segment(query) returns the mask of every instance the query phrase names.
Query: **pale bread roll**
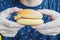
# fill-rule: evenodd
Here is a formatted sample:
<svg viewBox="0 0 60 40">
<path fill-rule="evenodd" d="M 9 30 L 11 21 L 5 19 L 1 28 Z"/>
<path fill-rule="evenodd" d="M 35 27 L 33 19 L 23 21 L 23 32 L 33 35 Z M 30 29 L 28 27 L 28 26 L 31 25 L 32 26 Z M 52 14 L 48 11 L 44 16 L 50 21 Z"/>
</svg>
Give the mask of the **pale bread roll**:
<svg viewBox="0 0 60 40">
<path fill-rule="evenodd" d="M 24 25 L 40 25 L 44 23 L 43 19 L 42 21 L 43 15 L 41 13 L 36 11 L 37 10 L 27 9 L 22 9 L 24 10 L 20 10 L 17 15 L 17 16 L 14 17 L 15 21 L 16 19 L 18 23 Z"/>
<path fill-rule="evenodd" d="M 29 9 L 25 9 L 18 12 L 19 13 L 21 17 L 27 18 L 31 18 L 40 19 L 43 17 L 41 13 L 36 11 L 36 10 Z"/>
<path fill-rule="evenodd" d="M 40 19 L 35 19 L 37 20 L 31 19 L 20 19 L 16 21 L 20 24 L 27 25 L 40 25 L 44 23 L 44 21 Z"/>
</svg>

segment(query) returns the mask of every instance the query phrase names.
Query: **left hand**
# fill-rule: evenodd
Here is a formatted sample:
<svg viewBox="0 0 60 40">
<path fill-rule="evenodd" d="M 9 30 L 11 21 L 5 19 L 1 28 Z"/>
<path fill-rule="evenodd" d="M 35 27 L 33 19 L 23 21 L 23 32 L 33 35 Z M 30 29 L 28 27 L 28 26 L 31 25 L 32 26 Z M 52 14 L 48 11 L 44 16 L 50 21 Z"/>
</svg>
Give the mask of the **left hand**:
<svg viewBox="0 0 60 40">
<path fill-rule="evenodd" d="M 53 21 L 46 23 L 45 23 L 41 25 L 36 26 L 34 27 L 33 25 L 33 29 L 34 28 L 40 32 L 40 33 L 48 35 L 55 35 L 60 33 L 60 14 L 57 12 L 52 10 L 44 9 L 43 10 L 39 10 L 39 13 L 40 11 L 43 15 L 44 14 L 54 17 L 51 19 L 55 19 Z"/>
</svg>

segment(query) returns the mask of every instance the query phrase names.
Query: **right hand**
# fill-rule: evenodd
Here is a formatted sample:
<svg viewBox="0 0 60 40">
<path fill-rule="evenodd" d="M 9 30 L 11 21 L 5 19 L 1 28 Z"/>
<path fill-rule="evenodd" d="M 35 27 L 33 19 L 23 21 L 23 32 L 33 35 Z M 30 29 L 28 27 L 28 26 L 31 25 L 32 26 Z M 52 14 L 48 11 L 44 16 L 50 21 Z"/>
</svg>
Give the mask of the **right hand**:
<svg viewBox="0 0 60 40">
<path fill-rule="evenodd" d="M 25 26 L 23 25 L 21 25 L 15 22 L 8 20 L 11 14 L 15 12 L 17 12 L 21 10 L 23 10 L 16 7 L 12 7 L 14 8 L 9 8 L 1 12 L 0 13 L 0 33 L 4 36 L 14 37 L 20 28 L 21 29 L 23 27 Z"/>
</svg>

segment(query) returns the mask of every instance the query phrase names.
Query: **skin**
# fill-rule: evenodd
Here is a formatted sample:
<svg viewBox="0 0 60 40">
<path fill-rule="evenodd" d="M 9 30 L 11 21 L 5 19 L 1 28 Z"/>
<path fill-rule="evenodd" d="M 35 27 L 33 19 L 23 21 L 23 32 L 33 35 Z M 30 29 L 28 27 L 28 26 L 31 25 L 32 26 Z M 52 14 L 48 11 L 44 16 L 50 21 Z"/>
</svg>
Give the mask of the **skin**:
<svg viewBox="0 0 60 40">
<path fill-rule="evenodd" d="M 36 6 L 40 5 L 43 1 L 44 0 L 20 0 L 20 2 L 27 6 L 33 7 Z"/>
</svg>

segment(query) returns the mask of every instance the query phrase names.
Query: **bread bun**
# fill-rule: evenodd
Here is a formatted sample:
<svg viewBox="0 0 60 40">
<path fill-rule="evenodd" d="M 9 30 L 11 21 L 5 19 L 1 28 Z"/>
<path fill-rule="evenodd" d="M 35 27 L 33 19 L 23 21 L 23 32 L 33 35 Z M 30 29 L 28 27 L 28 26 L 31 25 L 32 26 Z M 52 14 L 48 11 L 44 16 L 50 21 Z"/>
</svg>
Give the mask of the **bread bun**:
<svg viewBox="0 0 60 40">
<path fill-rule="evenodd" d="M 27 9 L 22 9 L 24 10 L 20 10 L 17 15 L 16 17 L 15 15 L 14 19 L 18 21 L 16 22 L 23 25 L 40 25 L 44 23 L 43 19 L 42 21 L 42 17 L 43 17 L 41 13 L 36 11 L 37 10 Z"/>
<path fill-rule="evenodd" d="M 20 24 L 27 25 L 40 25 L 44 23 L 45 22 L 41 19 L 35 19 L 37 20 L 32 19 L 34 20 L 30 19 L 20 19 L 16 21 Z"/>
<path fill-rule="evenodd" d="M 32 18 L 41 19 L 43 17 L 41 13 L 31 9 L 25 9 L 18 12 L 19 13 L 21 17 L 28 18 Z"/>
</svg>

